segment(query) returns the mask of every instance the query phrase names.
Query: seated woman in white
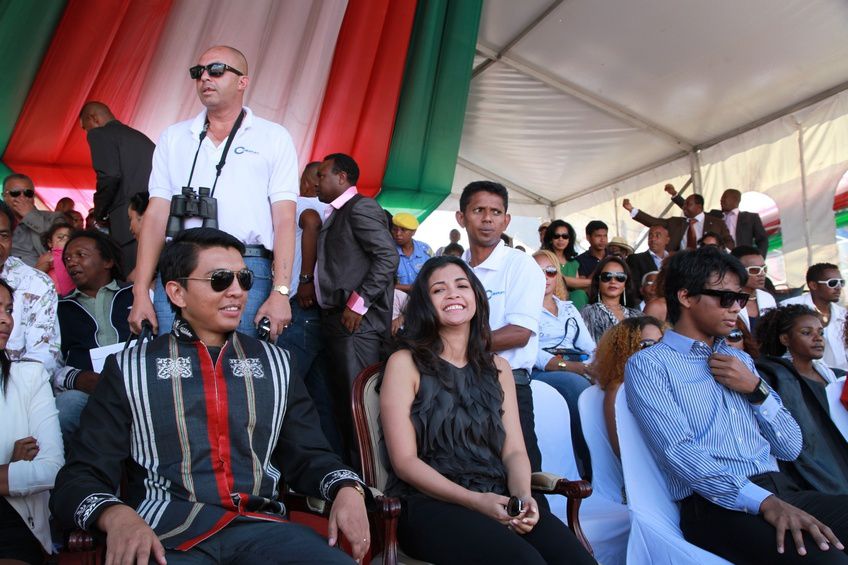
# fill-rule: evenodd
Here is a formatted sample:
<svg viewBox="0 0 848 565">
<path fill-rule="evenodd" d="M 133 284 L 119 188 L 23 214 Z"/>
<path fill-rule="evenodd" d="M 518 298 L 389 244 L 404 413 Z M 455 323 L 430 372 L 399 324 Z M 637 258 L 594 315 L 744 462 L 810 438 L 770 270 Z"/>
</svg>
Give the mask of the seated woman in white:
<svg viewBox="0 0 848 565">
<path fill-rule="evenodd" d="M 13 326 L 12 313 L 12 289 L 0 278 L 0 496 L 0 562 L 44 563 L 44 553 L 52 553 L 53 549 L 48 520 L 49 491 L 53 486 L 56 475 L 64 462 L 58 416 L 48 376 L 39 362 L 10 362 L 4 350 Z"/>
</svg>

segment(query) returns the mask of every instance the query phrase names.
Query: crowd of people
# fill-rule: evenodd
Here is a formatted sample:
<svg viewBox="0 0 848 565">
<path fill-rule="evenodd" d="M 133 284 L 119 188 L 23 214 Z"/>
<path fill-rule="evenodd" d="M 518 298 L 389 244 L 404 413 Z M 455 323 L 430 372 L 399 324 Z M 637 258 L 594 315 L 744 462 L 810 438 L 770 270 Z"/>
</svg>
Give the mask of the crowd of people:
<svg viewBox="0 0 848 565">
<path fill-rule="evenodd" d="M 586 224 L 586 249 L 580 253 L 575 228 L 562 218 L 539 226 L 539 249 L 531 253 L 508 246 L 509 192 L 497 182 L 475 181 L 463 188 L 448 244 L 434 250 L 415 236 L 420 222 L 412 212 L 389 213 L 356 190 L 360 169 L 351 156 L 335 152 L 301 169 L 287 130 L 253 114 L 242 102 L 250 81 L 245 56 L 230 46 L 205 50 L 189 71 L 204 109 L 196 118 L 168 127 L 157 144 L 116 120 L 106 104 L 90 101 L 80 112 L 98 179 L 93 208 L 85 225 L 71 200 L 48 212 L 34 208 L 34 182 L 20 173 L 4 179 L 0 223 L 0 558 L 39 564 L 63 542 L 53 534 L 75 527 L 105 533 L 108 563 L 291 562 L 343 563 L 364 558 L 372 542 L 365 506 L 372 496 L 357 472 L 361 465 L 351 413 L 351 387 L 362 370 L 385 361 L 380 384 L 381 423 L 389 478 L 385 493 L 403 500 L 398 532 L 401 549 L 412 558 L 435 563 L 592 563 L 593 558 L 540 495 L 531 492 L 531 473 L 545 468 L 535 425 L 532 381 L 566 401 L 579 475 L 591 481 L 593 466 L 581 427 L 578 398 L 594 384 L 604 392 L 603 413 L 612 450 L 619 455 L 614 399 L 621 389 L 679 507 L 685 539 L 734 563 L 848 563 L 842 540 L 848 541 L 848 442 L 832 421 L 826 387 L 848 372 L 846 311 L 839 303 L 845 282 L 835 264 L 819 263 L 807 269 L 808 293 L 789 299 L 776 295 L 764 260 L 768 241 L 758 215 L 739 211 L 740 191 L 726 190 L 717 209 L 705 213 L 703 197 L 665 188 L 684 216 L 658 219 L 623 201 L 634 220 L 648 226 L 648 249 L 640 253 L 597 220 Z M 280 494 L 287 487 L 332 501 L 327 540 L 289 520 Z M 344 537 L 351 556 L 334 547 Z"/>
</svg>

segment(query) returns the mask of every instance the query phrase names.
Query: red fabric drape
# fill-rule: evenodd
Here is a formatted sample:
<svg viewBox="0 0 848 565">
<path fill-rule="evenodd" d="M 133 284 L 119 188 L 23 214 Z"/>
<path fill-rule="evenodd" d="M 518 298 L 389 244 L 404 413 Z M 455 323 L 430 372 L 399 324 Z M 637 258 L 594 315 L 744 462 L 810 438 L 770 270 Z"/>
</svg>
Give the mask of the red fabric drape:
<svg viewBox="0 0 848 565">
<path fill-rule="evenodd" d="M 372 196 L 379 192 L 389 150 L 417 0 L 349 0 L 336 48 L 313 147 L 312 160 L 321 160 L 326 154 L 337 152 L 348 153 L 359 163 L 361 174 L 358 186 L 361 193 Z"/>
<path fill-rule="evenodd" d="M 95 180 L 84 132 L 80 129 L 78 117 L 81 106 L 86 100 L 99 100 L 107 104 L 119 120 L 126 121 L 131 116 L 173 0 L 71 0 L 67 6 L 19 118 L 3 159 L 13 170 L 30 175 L 35 183 L 40 197 L 51 207 L 61 196 L 69 195 L 82 204 L 91 206 L 91 193 Z"/>
</svg>

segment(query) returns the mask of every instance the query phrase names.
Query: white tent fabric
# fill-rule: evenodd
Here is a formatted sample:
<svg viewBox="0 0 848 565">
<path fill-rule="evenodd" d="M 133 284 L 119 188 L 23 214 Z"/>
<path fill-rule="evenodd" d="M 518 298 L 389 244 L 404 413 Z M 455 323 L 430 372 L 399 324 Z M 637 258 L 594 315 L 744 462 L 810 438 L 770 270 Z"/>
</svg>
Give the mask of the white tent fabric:
<svg viewBox="0 0 848 565">
<path fill-rule="evenodd" d="M 661 187 L 668 181 L 680 187 L 693 175 L 694 190 L 703 194 L 709 207 L 717 206 L 720 193 L 727 188 L 764 192 L 775 200 L 779 209 L 789 285 L 800 286 L 808 263 L 837 260 L 832 207 L 836 184 L 848 168 L 848 94 L 848 34 L 844 34 L 848 5 L 840 0 L 789 0 L 776 4 L 767 0 L 696 2 L 585 0 L 487 0 L 484 8 L 454 189 L 458 193 L 470 177 L 502 181 L 514 195 L 512 213 L 545 219 L 560 216 L 572 222 L 579 233 L 590 218 L 606 220 L 614 234 L 636 243 L 642 227 L 629 219 L 619 203 L 625 196 L 650 213 L 660 214 L 669 202 Z M 446 202 L 441 209 L 455 209 L 454 203 Z"/>
</svg>

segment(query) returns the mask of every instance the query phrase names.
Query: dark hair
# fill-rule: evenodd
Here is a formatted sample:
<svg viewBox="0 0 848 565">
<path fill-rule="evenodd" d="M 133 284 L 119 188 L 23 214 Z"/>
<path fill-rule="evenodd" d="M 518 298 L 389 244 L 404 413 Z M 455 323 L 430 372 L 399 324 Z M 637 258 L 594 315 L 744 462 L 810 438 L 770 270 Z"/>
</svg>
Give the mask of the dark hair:
<svg viewBox="0 0 848 565">
<path fill-rule="evenodd" d="M 451 252 L 459 252 L 461 256 L 464 252 L 463 246 L 457 243 L 451 243 L 444 247 L 442 253 L 443 255 L 448 254 Z"/>
<path fill-rule="evenodd" d="M 460 207 L 460 211 L 464 213 L 473 195 L 479 192 L 488 192 L 501 197 L 503 201 L 504 209 L 506 213 L 508 209 L 508 191 L 502 184 L 491 181 L 481 181 L 472 182 L 465 186 L 461 194 L 459 203 Z"/>
<path fill-rule="evenodd" d="M 13 180 L 24 180 L 28 182 L 31 186 L 35 186 L 32 180 L 29 176 L 21 173 L 11 173 L 4 178 L 2 186 L 5 191 L 7 183 Z"/>
<path fill-rule="evenodd" d="M 757 339 L 752 335 L 744 321 L 740 318 L 737 318 L 736 323 L 736 328 L 739 329 L 742 334 L 742 340 L 743 350 L 754 359 L 758 359 L 760 356 L 760 346 Z"/>
<path fill-rule="evenodd" d="M 667 309 L 667 319 L 673 324 L 677 322 L 681 315 L 681 306 L 677 295 L 680 290 L 687 290 L 689 295 L 693 296 L 699 294 L 714 276 L 723 279 L 727 273 L 737 275 L 740 285 L 744 286 L 747 282 L 748 275 L 745 269 L 737 258 L 713 246 L 705 246 L 695 250 L 679 251 L 669 261 L 664 280 Z"/>
<path fill-rule="evenodd" d="M 762 352 L 767 355 L 776 356 L 781 356 L 787 351 L 787 347 L 780 342 L 780 336 L 791 331 L 797 319 L 806 316 L 812 316 L 821 320 L 820 314 L 806 305 L 798 304 L 791 304 L 772 309 L 763 314 L 756 327 L 756 334 Z"/>
<path fill-rule="evenodd" d="M 711 237 L 717 241 L 719 246 L 723 245 L 723 239 L 721 235 L 716 232 L 712 231 L 707 231 L 703 233 L 701 238 L 696 242 L 699 247 L 704 244 L 704 240 Z"/>
<path fill-rule="evenodd" d="M 587 237 L 591 236 L 594 232 L 598 230 L 603 229 L 608 231 L 608 226 L 603 221 L 597 220 L 592 220 L 586 225 L 585 230 L 585 234 Z"/>
<path fill-rule="evenodd" d="M 181 231 L 176 237 L 166 244 L 160 256 L 158 267 L 163 287 L 170 281 L 176 281 L 183 286 L 185 286 L 184 278 L 190 276 L 197 266 L 199 251 L 219 247 L 237 249 L 242 256 L 245 252 L 245 246 L 241 241 L 229 234 L 218 229 L 201 227 Z M 174 312 L 179 313 L 180 309 L 171 302 L 171 307 Z"/>
<path fill-rule="evenodd" d="M 702 195 L 700 194 L 694 193 L 690 195 L 689 194 L 689 198 L 692 198 L 695 203 L 700 206 L 703 207 L 705 203 L 705 201 Z"/>
<path fill-rule="evenodd" d="M 626 296 L 633 296 L 635 286 L 632 277 L 630 269 L 625 260 L 617 256 L 609 255 L 600 261 L 591 273 L 591 283 L 588 292 L 590 304 L 600 301 L 599 290 L 599 281 L 602 270 L 610 263 L 616 263 L 622 266 L 622 270 L 627 276 L 627 280 L 624 285 L 624 291 L 619 299 L 623 305 Z"/>
<path fill-rule="evenodd" d="M 5 394 L 11 366 L 11 361 L 5 348 L 0 351 L 0 387 L 5 396 Z M 11 302 L 14 302 L 14 291 L 7 281 L 0 277 L 0 287 L 5 288 L 9 293 Z"/>
<path fill-rule="evenodd" d="M 351 185 L 356 185 L 360 174 L 360 171 L 358 166 L 354 159 L 348 155 L 341 153 L 333 153 L 324 157 L 324 161 L 331 160 L 333 161 L 333 166 L 332 171 L 334 174 L 345 173 L 348 181 Z"/>
<path fill-rule="evenodd" d="M 102 258 L 107 261 L 112 261 L 113 265 L 110 272 L 113 279 L 118 280 L 124 280 L 124 277 L 121 265 L 121 251 L 120 247 L 114 239 L 108 235 L 98 230 L 75 230 L 71 234 L 63 251 L 63 261 L 71 243 L 77 239 L 86 238 L 93 240 Z"/>
<path fill-rule="evenodd" d="M 549 226 L 544 230 L 543 241 L 541 248 L 555 253 L 553 246 L 553 238 L 556 233 L 556 230 L 565 227 L 569 235 L 569 241 L 567 246 L 564 250 L 564 255 L 567 260 L 573 259 L 577 254 L 574 248 L 576 241 L 576 232 L 571 224 L 563 220 L 558 219 L 551 222 Z"/>
<path fill-rule="evenodd" d="M 148 205 L 149 201 L 149 194 L 146 190 L 142 192 L 139 192 L 132 195 L 129 201 L 128 208 L 133 210 L 139 215 L 143 215 Z"/>
<path fill-rule="evenodd" d="M 438 376 L 445 372 L 439 369 L 442 362 L 439 356 L 444 348 L 439 332 L 438 316 L 430 298 L 429 281 L 434 272 L 449 265 L 454 265 L 461 268 L 470 282 L 475 296 L 476 312 L 470 323 L 470 332 L 467 353 L 468 361 L 478 376 L 488 372 L 498 374 L 491 351 L 491 333 L 489 325 L 489 308 L 486 292 L 479 280 L 467 264 L 459 258 L 445 255 L 429 259 L 422 267 L 411 287 L 408 300 L 404 309 L 404 327 L 397 337 L 397 349 L 409 349 L 418 369 L 424 372 Z"/>
<path fill-rule="evenodd" d="M 9 228 L 12 232 L 15 230 L 17 223 L 16 218 L 14 214 L 8 204 L 4 201 L 0 199 L 0 213 L 6 215 L 9 221 Z"/>
<path fill-rule="evenodd" d="M 736 247 L 731 251 L 731 255 L 741 260 L 741 258 L 749 256 L 756 255 L 762 257 L 762 255 L 758 248 L 751 246 L 742 245 Z"/>
<path fill-rule="evenodd" d="M 819 281 L 817 280 L 821 280 L 827 270 L 835 270 L 839 271 L 839 269 L 836 265 L 829 263 L 818 263 L 809 267 L 806 274 L 806 283 Z"/>
<path fill-rule="evenodd" d="M 73 228 L 70 223 L 69 224 L 64 216 L 60 216 L 55 219 L 47 231 L 41 235 L 41 239 L 42 245 L 50 251 L 50 241 L 54 235 L 59 229 L 66 228 L 73 230 Z"/>
</svg>

